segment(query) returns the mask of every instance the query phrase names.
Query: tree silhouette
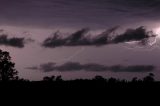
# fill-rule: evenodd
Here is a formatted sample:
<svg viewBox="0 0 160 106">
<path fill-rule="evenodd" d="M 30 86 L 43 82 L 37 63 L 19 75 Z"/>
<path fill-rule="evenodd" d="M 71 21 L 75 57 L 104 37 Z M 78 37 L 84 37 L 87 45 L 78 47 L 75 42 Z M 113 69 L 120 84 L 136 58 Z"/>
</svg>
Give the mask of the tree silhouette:
<svg viewBox="0 0 160 106">
<path fill-rule="evenodd" d="M 134 82 L 132 83 L 137 82 L 138 82 L 138 78 L 136 77 L 134 77 L 131 82 Z"/>
<path fill-rule="evenodd" d="M 50 82 L 57 81 L 58 82 L 63 81 L 62 76 L 54 76 L 54 75 L 50 77 L 46 76 L 43 78 L 43 81 Z"/>
<path fill-rule="evenodd" d="M 149 75 L 143 78 L 143 81 L 146 82 L 154 82 L 155 81 L 154 76 L 153 72 L 152 74 L 151 72 Z"/>
<path fill-rule="evenodd" d="M 101 81 L 105 82 L 107 80 L 101 76 L 98 75 L 94 77 L 93 80 L 97 81 Z"/>
<path fill-rule="evenodd" d="M 56 81 L 63 81 L 61 74 L 60 76 L 58 76 L 56 77 Z"/>
<path fill-rule="evenodd" d="M 49 82 L 55 81 L 55 76 L 52 76 L 50 77 L 47 76 L 43 78 L 43 81 L 51 81 Z"/>
<path fill-rule="evenodd" d="M 11 80 L 15 80 L 18 76 L 17 77 L 18 71 L 13 67 L 15 67 L 15 63 L 12 62 L 11 59 L 9 52 L 4 51 L 0 50 L 0 80 L 3 82 Z"/>
</svg>

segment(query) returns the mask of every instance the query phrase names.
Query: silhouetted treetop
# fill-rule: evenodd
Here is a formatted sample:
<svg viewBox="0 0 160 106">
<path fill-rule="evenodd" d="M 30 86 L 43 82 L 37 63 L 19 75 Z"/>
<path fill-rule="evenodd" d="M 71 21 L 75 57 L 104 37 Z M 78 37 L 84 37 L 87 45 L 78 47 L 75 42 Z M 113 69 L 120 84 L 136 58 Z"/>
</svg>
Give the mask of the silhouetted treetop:
<svg viewBox="0 0 160 106">
<path fill-rule="evenodd" d="M 152 74 L 151 72 L 149 75 L 143 78 L 143 81 L 146 82 L 154 82 L 155 81 L 154 76 L 153 72 Z"/>
<path fill-rule="evenodd" d="M 11 59 L 9 52 L 4 51 L 0 50 L 0 80 L 3 81 L 7 81 L 16 79 L 18 76 L 17 77 L 18 72 L 17 71 L 14 67 L 15 67 L 15 63 L 12 62 Z"/>
</svg>

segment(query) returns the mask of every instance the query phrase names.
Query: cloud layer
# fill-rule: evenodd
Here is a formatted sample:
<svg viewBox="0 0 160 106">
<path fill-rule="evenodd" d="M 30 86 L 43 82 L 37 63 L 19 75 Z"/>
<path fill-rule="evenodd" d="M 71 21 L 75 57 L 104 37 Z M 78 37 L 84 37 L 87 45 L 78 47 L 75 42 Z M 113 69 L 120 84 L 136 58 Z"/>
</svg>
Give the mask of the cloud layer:
<svg viewBox="0 0 160 106">
<path fill-rule="evenodd" d="M 130 19 L 132 19 L 137 22 L 144 21 L 159 19 L 160 17 L 159 13 L 160 5 L 160 1 L 158 0 L 104 0 L 68 0 L 70 1 L 62 0 L 16 0 L 12 1 L 8 0 L 1 0 L 0 9 L 0 22 L 3 24 L 25 25 L 38 26 L 60 26 L 81 27 L 85 25 L 86 26 L 87 25 L 97 27 L 109 25 L 109 26 L 113 25 L 126 24 L 131 22 Z"/>
<path fill-rule="evenodd" d="M 81 64 L 77 62 L 68 62 L 61 65 L 56 65 L 56 63 L 55 63 L 49 62 L 51 63 L 41 64 L 40 66 L 36 67 L 28 67 L 25 69 L 38 70 L 42 70 L 44 72 L 50 72 L 54 71 L 67 72 L 82 71 L 82 70 L 86 71 L 97 72 L 105 72 L 109 71 L 116 72 L 150 72 L 155 70 L 155 67 L 151 65 L 143 65 L 127 66 L 123 66 L 119 65 L 109 66 L 97 64 L 92 63 L 86 64 Z"/>
<path fill-rule="evenodd" d="M 147 45 L 151 38 L 157 39 L 155 38 L 158 36 L 151 31 L 147 31 L 147 29 L 146 28 L 142 26 L 134 29 L 128 29 L 124 32 L 121 34 L 117 34 L 116 32 L 119 27 L 120 26 L 116 26 L 108 29 L 101 33 L 94 36 L 89 33 L 89 28 L 84 28 L 73 33 L 69 35 L 60 35 L 62 34 L 58 31 L 56 32 L 51 36 L 45 39 L 41 44 L 42 47 L 49 48 L 53 48 L 65 46 L 67 47 L 84 46 L 96 46 L 96 47 L 108 45 L 115 44 L 130 42 L 134 42 L 138 44 L 140 44 Z M 36 41 L 31 38 L 19 37 L 10 37 L 6 34 L 1 33 L 0 36 L 0 45 L 11 46 L 11 47 L 24 48 L 26 43 L 31 42 L 32 42 Z M 3 32 L 3 30 L 0 30 L 0 32 Z"/>
<path fill-rule="evenodd" d="M 135 29 L 127 29 L 124 33 L 120 34 L 115 34 L 115 31 L 120 27 L 116 26 L 118 27 L 115 27 L 108 29 L 95 37 L 91 37 L 88 34 L 89 29 L 83 29 L 79 30 L 65 38 L 61 36 L 60 36 L 58 32 L 54 33 L 54 35 L 45 39 L 43 43 L 42 42 L 42 46 L 48 48 L 52 48 L 64 46 L 99 46 L 113 44 L 123 43 L 136 41 L 139 42 L 144 42 L 145 39 L 147 45 L 147 40 L 151 39 L 149 38 L 154 38 L 158 35 L 155 35 L 152 31 L 148 31 L 142 26 Z"/>
</svg>

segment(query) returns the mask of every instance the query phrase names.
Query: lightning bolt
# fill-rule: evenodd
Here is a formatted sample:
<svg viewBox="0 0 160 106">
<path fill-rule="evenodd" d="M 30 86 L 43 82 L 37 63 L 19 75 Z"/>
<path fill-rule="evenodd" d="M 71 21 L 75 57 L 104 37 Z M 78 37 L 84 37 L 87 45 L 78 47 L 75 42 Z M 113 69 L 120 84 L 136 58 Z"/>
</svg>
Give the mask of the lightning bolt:
<svg viewBox="0 0 160 106">
<path fill-rule="evenodd" d="M 70 56 L 59 61 L 57 63 L 61 64 L 62 63 L 72 60 L 72 59 L 80 54 L 85 51 L 86 48 L 85 47 L 81 47 L 80 49 L 76 51 Z"/>
<path fill-rule="evenodd" d="M 148 46 L 146 47 L 147 46 L 141 47 L 138 45 L 134 45 L 130 44 L 129 43 L 129 47 L 128 45 L 123 47 L 126 47 L 124 48 L 130 49 L 136 51 L 142 50 L 145 51 L 153 51 L 155 49 L 160 49 L 158 45 L 159 38 L 157 35 L 157 38 L 156 36 L 152 42 L 148 42 Z M 131 47 L 130 45 L 131 45 L 133 46 Z"/>
</svg>

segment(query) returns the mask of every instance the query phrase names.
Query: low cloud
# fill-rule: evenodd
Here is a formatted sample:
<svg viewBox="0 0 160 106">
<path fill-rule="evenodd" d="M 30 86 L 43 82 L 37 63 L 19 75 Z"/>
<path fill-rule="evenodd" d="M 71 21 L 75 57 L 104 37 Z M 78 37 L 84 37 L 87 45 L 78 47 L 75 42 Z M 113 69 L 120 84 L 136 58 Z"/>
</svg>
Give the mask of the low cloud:
<svg viewBox="0 0 160 106">
<path fill-rule="evenodd" d="M 9 38 L 8 35 L 4 34 L 1 34 L 0 37 L 0 45 L 8 46 L 18 48 L 24 48 L 26 43 L 32 42 L 35 41 L 30 38 L 28 39 L 23 37 L 19 38 L 20 37 L 15 37 Z"/>
<path fill-rule="evenodd" d="M 68 62 L 61 65 L 56 65 L 56 63 L 55 63 L 49 62 L 51 63 L 40 64 L 42 65 L 32 67 L 28 67 L 25 69 L 36 70 L 40 70 L 44 72 L 51 72 L 55 71 L 66 72 L 83 71 L 82 70 L 86 71 L 95 72 L 109 72 L 107 71 L 116 72 L 150 72 L 155 70 L 155 67 L 151 65 L 139 65 L 129 66 L 125 66 L 119 65 L 109 66 L 98 64 L 91 63 L 87 64 L 83 64 L 76 62 Z"/>
<path fill-rule="evenodd" d="M 127 32 L 124 32 L 124 33 L 117 36 L 112 40 L 112 44 L 113 42 L 114 44 L 126 42 L 139 41 L 143 42 L 143 40 L 150 40 L 148 39 L 158 36 L 152 33 L 154 32 L 150 31 L 147 31 L 144 27 L 140 27 L 136 29 L 129 29 L 125 31 Z"/>
<path fill-rule="evenodd" d="M 58 32 L 54 33 L 54 35 L 50 37 L 49 37 L 43 41 L 42 46 L 46 48 L 53 48 L 65 46 L 97 46 L 101 46 L 113 44 L 117 44 L 122 43 L 131 42 L 135 41 L 140 43 L 145 41 L 145 43 L 146 45 L 151 38 L 156 38 L 154 37 L 158 36 L 151 31 L 147 31 L 145 27 L 142 26 L 135 29 L 127 29 L 124 33 L 120 34 L 117 34 L 115 33 L 119 26 L 117 26 L 109 29 L 108 29 L 100 34 L 94 37 L 91 37 L 88 33 L 89 31 L 90 30 L 86 28 L 79 30 L 65 38 L 61 36 L 60 35 Z"/>
</svg>

